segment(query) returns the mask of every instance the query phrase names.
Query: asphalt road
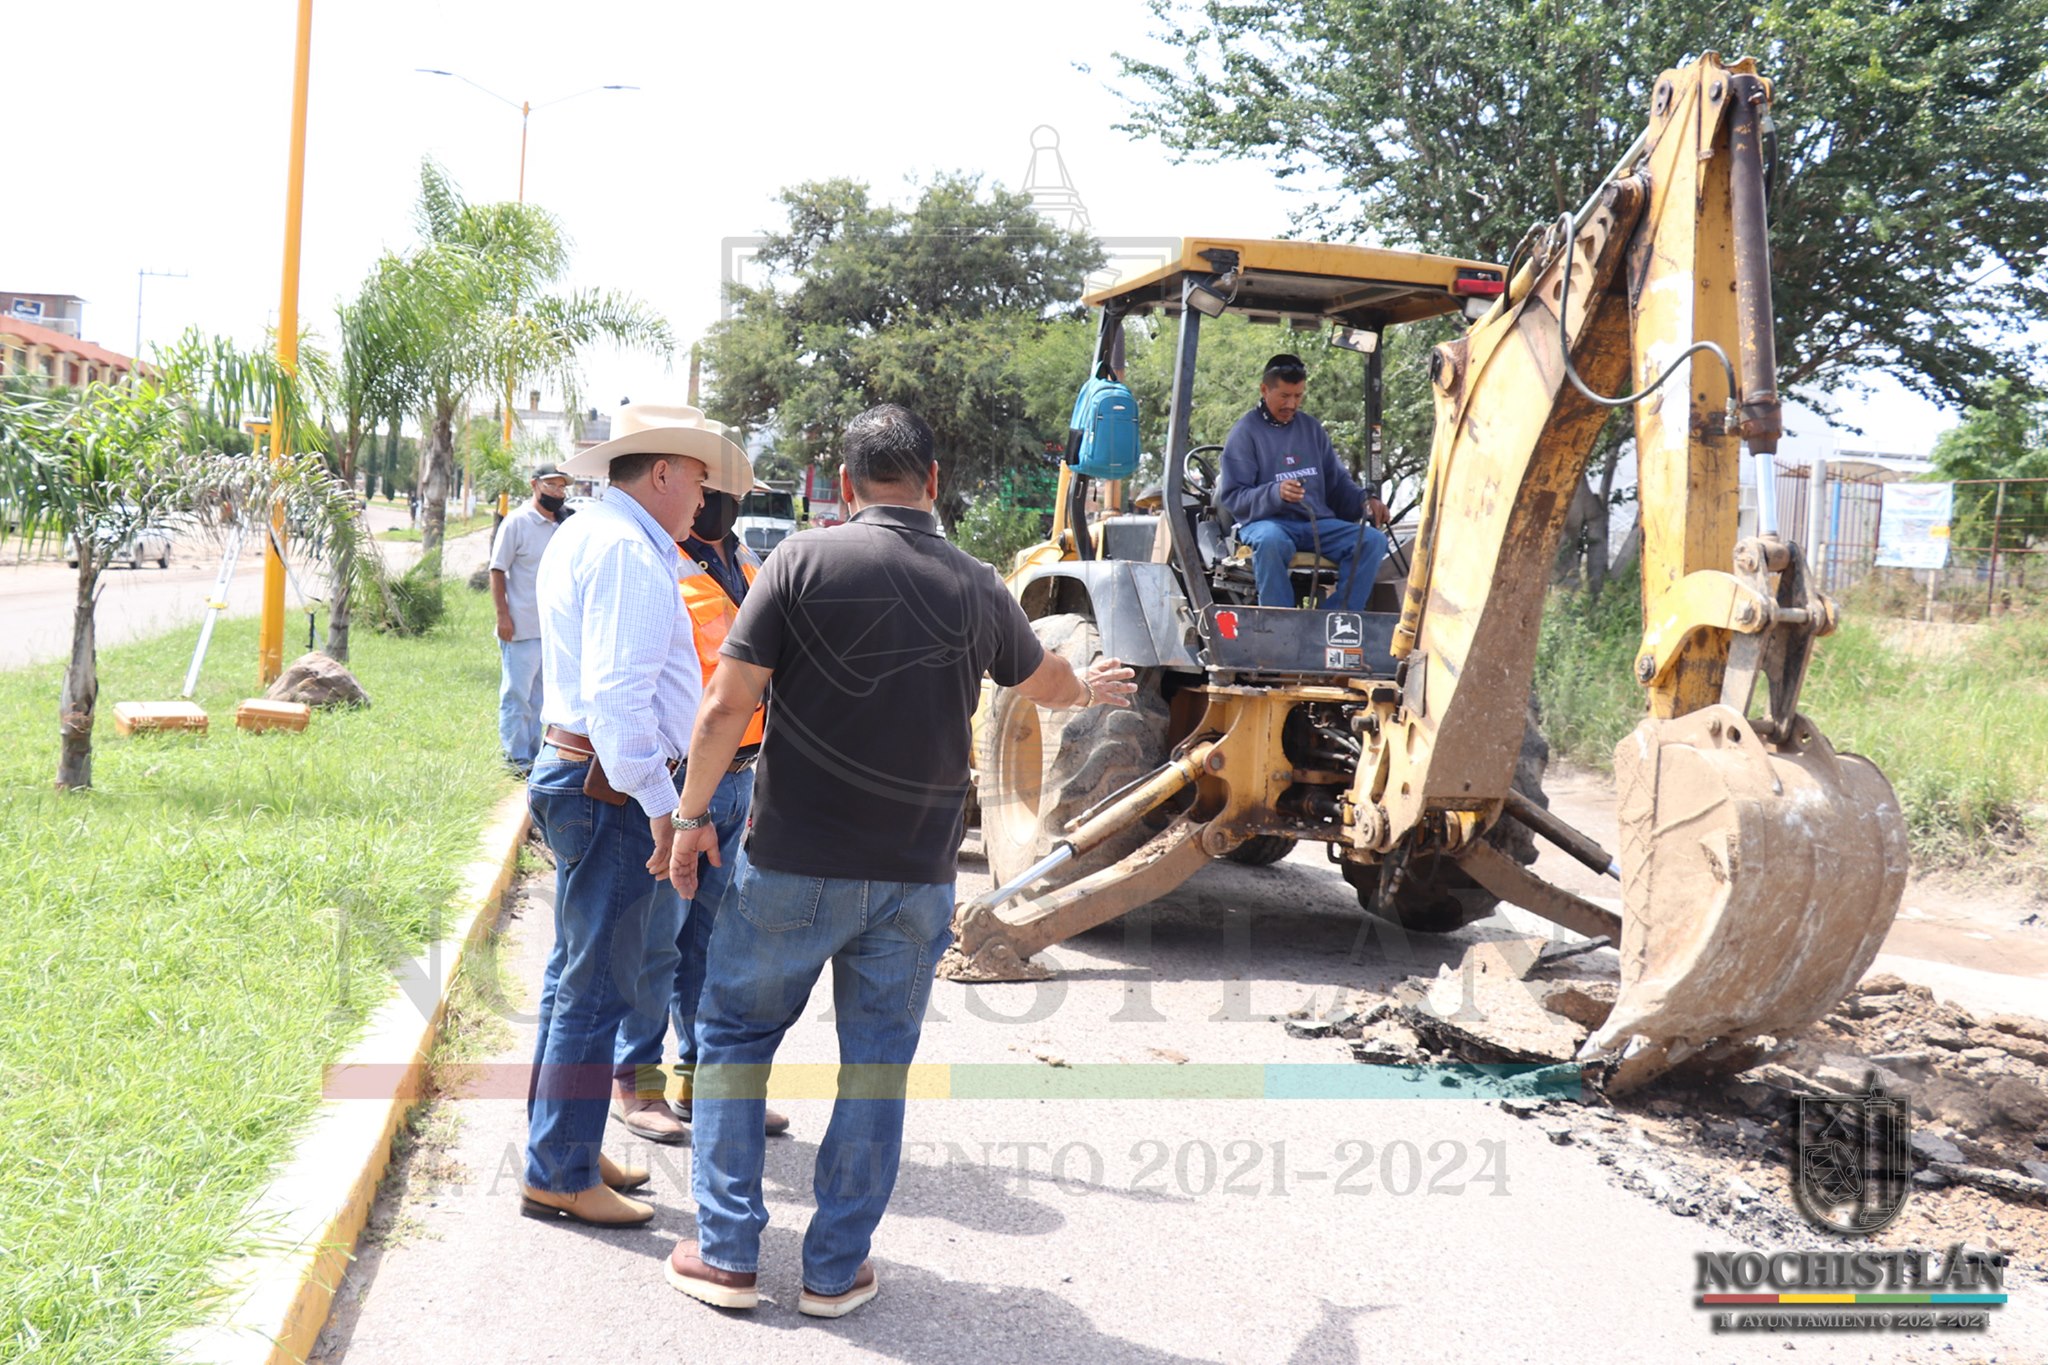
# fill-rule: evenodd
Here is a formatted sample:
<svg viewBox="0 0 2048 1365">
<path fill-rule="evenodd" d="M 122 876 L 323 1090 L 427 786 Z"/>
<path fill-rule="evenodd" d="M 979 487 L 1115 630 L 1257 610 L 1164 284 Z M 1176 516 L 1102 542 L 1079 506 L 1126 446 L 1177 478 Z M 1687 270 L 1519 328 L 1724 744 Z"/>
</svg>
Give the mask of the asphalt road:
<svg viewBox="0 0 2048 1365">
<path fill-rule="evenodd" d="M 662 1258 L 693 1229 L 688 1148 L 653 1148 L 610 1127 L 608 1149 L 655 1165 L 651 1227 L 602 1233 L 523 1219 L 517 1211 L 531 1014 L 511 1015 L 515 1036 L 429 1124 L 456 1130 L 414 1162 L 404 1194 L 387 1192 L 315 1358 L 317 1362 L 778 1361 L 1176 1362 L 1579 1361 L 1920 1360 L 2048 1360 L 2048 1283 L 2019 1283 L 1987 1335 L 1719 1334 L 1693 1302 L 1696 1252 L 1741 1249 L 1727 1234 L 1662 1209 L 1612 1183 L 1601 1165 L 1485 1099 L 1353 1064 L 1343 1041 L 1291 1038 L 1276 1020 L 1298 1009 L 1318 1016 L 1458 957 L 1468 942 L 1507 930 L 1496 918 L 1448 939 L 1411 939 L 1366 920 L 1317 848 L 1259 872 L 1219 863 L 1153 906 L 1045 954 L 1059 969 L 1053 982 L 970 987 L 939 981 L 919 1061 L 948 1067 L 955 1096 L 912 1103 L 901 1179 L 875 1246 L 882 1296 L 847 1319 L 825 1325 L 797 1315 L 798 1245 L 809 1208 L 809 1172 L 829 1110 L 830 1073 L 790 1065 L 833 1061 L 829 992 L 821 988 L 784 1047 L 776 1076 L 794 1127 L 770 1145 L 761 1309 L 726 1315 L 680 1295 L 662 1280 Z M 530 1003 L 551 934 L 550 881 L 530 878 L 506 933 L 505 954 Z M 962 859 L 961 897 L 987 884 L 980 862 Z M 1958 970 L 2040 996 L 2040 980 Z M 1292 1091 L 1228 1092 L 1247 1073 Z M 1597 806 L 1599 779 L 1582 779 L 1577 801 Z M 1148 1089 L 1178 1083 L 1182 1098 L 1145 1098 Z M 1061 1097 L 1055 1089 L 1094 1083 L 1090 1098 Z M 1286 1071 L 1203 1071 L 1218 1064 Z"/>
<path fill-rule="evenodd" d="M 222 559 L 222 548 L 197 537 L 180 537 L 166 571 L 147 561 L 141 570 L 116 565 L 103 575 L 96 624 L 97 643 L 102 648 L 193 625 L 203 620 Z M 0 610 L 8 624 L 0 636 L 0 669 L 64 660 L 70 652 L 77 576 L 59 557 L 18 558 L 18 546 L 9 545 L 0 565 Z M 259 543 L 246 544 L 226 597 L 229 616 L 254 615 L 260 610 L 262 562 Z M 443 559 L 450 577 L 465 577 L 489 556 L 489 532 L 476 532 L 451 542 Z M 305 615 L 300 596 L 288 584 L 286 598 L 286 657 L 296 654 L 305 637 Z M 327 591 L 325 570 L 293 556 L 289 562 L 303 591 L 324 601 Z M 418 544 L 378 543 L 378 548 L 393 569 L 402 569 L 417 560 Z M 405 509 L 371 505 L 372 530 L 408 525 Z"/>
</svg>

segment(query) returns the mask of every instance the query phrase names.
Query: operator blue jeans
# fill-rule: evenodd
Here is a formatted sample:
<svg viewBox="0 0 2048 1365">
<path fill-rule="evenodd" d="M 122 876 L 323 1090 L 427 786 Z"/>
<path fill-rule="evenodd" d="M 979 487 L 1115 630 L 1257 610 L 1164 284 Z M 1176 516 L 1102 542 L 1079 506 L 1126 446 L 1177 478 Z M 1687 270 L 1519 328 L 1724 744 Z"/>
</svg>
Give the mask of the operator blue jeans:
<svg viewBox="0 0 2048 1365">
<path fill-rule="evenodd" d="M 1298 606 L 1290 580 L 1289 562 L 1295 554 L 1314 550 L 1319 536 L 1321 556 L 1338 565 L 1338 581 L 1325 605 L 1331 608 L 1362 611 L 1388 547 L 1387 537 L 1378 529 L 1367 525 L 1361 539 L 1359 524 L 1329 517 L 1312 523 L 1305 519 L 1260 520 L 1238 526 L 1237 539 L 1252 548 L 1254 573 L 1260 606 Z"/>
<path fill-rule="evenodd" d="M 672 1017 L 676 1033 L 679 1071 L 688 1076 L 697 1062 L 696 1017 L 704 981 L 708 947 L 719 906 L 733 880 L 752 795 L 754 774 L 752 769 L 724 775 L 707 809 L 718 836 L 723 866 L 713 866 L 707 857 L 699 856 L 699 882 L 694 898 L 685 904 L 667 1005 L 656 1015 L 631 1011 L 621 1023 L 614 1053 L 615 1068 L 623 1077 L 643 1074 L 640 1069 L 659 1066 L 664 1035 Z M 662 986 L 658 981 L 640 993 L 644 1000 Z"/>
<path fill-rule="evenodd" d="M 543 976 L 536 1046 L 528 1096 L 529 1130 L 524 1178 L 530 1187 L 571 1194 L 600 1184 L 598 1155 L 611 1096 L 613 1048 L 621 1020 L 634 1008 L 664 1011 L 683 904 L 672 886 L 645 871 L 655 845 L 648 820 L 637 800 L 616 806 L 593 799 L 581 791 L 589 765 L 564 761 L 551 746 L 542 750 L 529 781 L 529 807 L 556 859 L 555 938 Z M 652 999 L 641 998 L 650 976 L 645 965 L 651 957 L 666 961 Z"/>
<path fill-rule="evenodd" d="M 536 757 L 541 736 L 542 672 L 541 639 L 536 638 L 499 643 L 501 656 L 501 680 L 499 726 L 502 752 L 508 761 L 523 769 L 530 768 Z"/>
<path fill-rule="evenodd" d="M 766 1080 L 778 1044 L 801 1013 L 824 966 L 830 962 L 840 1058 L 837 1098 L 813 1170 L 816 1211 L 802 1241 L 802 1283 L 815 1293 L 833 1295 L 851 1288 L 894 1188 L 900 1160 L 908 1066 L 914 1058 L 938 960 L 952 941 L 953 886 L 811 877 L 760 869 L 744 859 L 714 925 L 699 1012 L 693 1134 L 693 1192 L 698 1204 L 698 1252 L 707 1265 L 738 1272 L 757 1271 L 760 1235 L 769 1218 L 762 1196 Z"/>
</svg>

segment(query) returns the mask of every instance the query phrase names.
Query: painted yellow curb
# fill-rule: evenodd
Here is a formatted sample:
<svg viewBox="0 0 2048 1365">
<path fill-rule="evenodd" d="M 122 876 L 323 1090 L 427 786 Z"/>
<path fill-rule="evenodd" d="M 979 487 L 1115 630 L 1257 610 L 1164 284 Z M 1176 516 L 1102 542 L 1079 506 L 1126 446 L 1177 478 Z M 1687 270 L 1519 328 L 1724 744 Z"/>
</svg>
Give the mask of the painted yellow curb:
<svg viewBox="0 0 2048 1365">
<path fill-rule="evenodd" d="M 523 787 L 497 806 L 485 831 L 479 856 L 463 870 L 459 889 L 447 908 L 454 930 L 398 971 L 400 992 L 373 1014 L 362 1037 L 335 1065 L 390 1069 L 394 1080 L 389 1101 L 356 1099 L 324 1101 L 284 1169 L 255 1200 L 246 1219 L 261 1240 L 262 1251 L 226 1264 L 219 1275 L 224 1307 L 214 1321 L 173 1341 L 172 1357 L 182 1365 L 295 1365 L 305 1360 L 318 1340 L 391 1156 L 391 1141 L 424 1086 L 425 1061 L 438 1037 L 450 988 L 467 949 L 489 932 L 512 879 L 529 820 Z"/>
</svg>

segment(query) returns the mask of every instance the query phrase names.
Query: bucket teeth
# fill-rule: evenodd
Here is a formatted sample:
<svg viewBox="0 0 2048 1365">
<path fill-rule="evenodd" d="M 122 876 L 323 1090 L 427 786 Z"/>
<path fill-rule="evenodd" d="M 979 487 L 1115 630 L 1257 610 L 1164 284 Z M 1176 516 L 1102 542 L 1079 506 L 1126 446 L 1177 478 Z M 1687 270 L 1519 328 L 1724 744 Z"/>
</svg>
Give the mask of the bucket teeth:
<svg viewBox="0 0 2048 1365">
<path fill-rule="evenodd" d="M 1621 996 L 1588 1050 L 1614 1051 L 1636 1038 L 1661 1046 L 1794 1033 L 1829 1010 L 1868 971 L 1901 903 L 1908 869 L 1905 827 L 1895 794 L 1883 774 L 1865 758 L 1837 753 L 1804 717 L 1796 717 L 1789 743 L 1775 748 L 1764 743 L 1740 714 L 1725 706 L 1711 706 L 1675 719 L 1646 719 L 1615 749 L 1624 897 Z"/>
</svg>

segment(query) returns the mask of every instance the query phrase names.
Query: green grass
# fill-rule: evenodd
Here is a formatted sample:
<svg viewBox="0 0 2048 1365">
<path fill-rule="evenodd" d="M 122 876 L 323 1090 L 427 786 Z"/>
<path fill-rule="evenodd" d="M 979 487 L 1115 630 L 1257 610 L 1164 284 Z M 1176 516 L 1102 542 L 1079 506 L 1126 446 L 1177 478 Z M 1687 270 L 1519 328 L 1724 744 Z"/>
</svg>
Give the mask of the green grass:
<svg viewBox="0 0 2048 1365">
<path fill-rule="evenodd" d="M 254 621 L 226 621 L 216 634 L 198 699 L 214 719 L 210 736 L 116 737 L 112 703 L 176 696 L 195 631 L 105 652 L 92 792 L 53 792 L 59 664 L 0 675 L 0 820 L 8 850 L 0 865 L 0 1171 L 0 1359 L 91 1365 L 158 1358 L 167 1335 L 203 1315 L 210 1265 L 238 1244 L 238 1220 L 317 1102 L 322 1071 L 391 992 L 389 965 L 433 935 L 487 812 L 512 786 L 498 768 L 494 705 L 498 669 L 486 601 L 453 592 L 445 628 L 412 640 L 356 631 L 354 667 L 374 702 L 364 711 L 319 713 L 305 734 L 244 735 L 232 726 L 234 704 L 254 693 Z"/>
<path fill-rule="evenodd" d="M 1851 616 L 1835 634 L 1820 641 L 1799 705 L 1838 749 L 1867 755 L 1888 775 L 1901 799 L 1916 860 L 1923 867 L 1970 865 L 2032 878 L 2042 876 L 2039 811 L 2048 799 L 2048 619 L 2015 616 L 1985 628 L 1963 655 L 1953 659 L 1922 659 L 1896 652 L 1882 642 L 1870 619 Z M 1624 583 L 1593 608 L 1581 597 L 1554 593 L 1543 622 L 1536 677 L 1546 732 L 1555 750 L 1579 762 L 1610 770 L 1614 745 L 1643 715 L 1642 690 L 1629 675 L 1640 630 L 1636 595 Z"/>
<path fill-rule="evenodd" d="M 450 540 L 477 530 L 492 527 L 495 517 L 494 511 L 484 511 L 467 518 L 450 519 L 445 524 L 444 539 Z M 419 543 L 422 539 L 422 532 L 416 527 L 401 527 L 378 532 L 374 538 L 381 542 Z"/>
</svg>

